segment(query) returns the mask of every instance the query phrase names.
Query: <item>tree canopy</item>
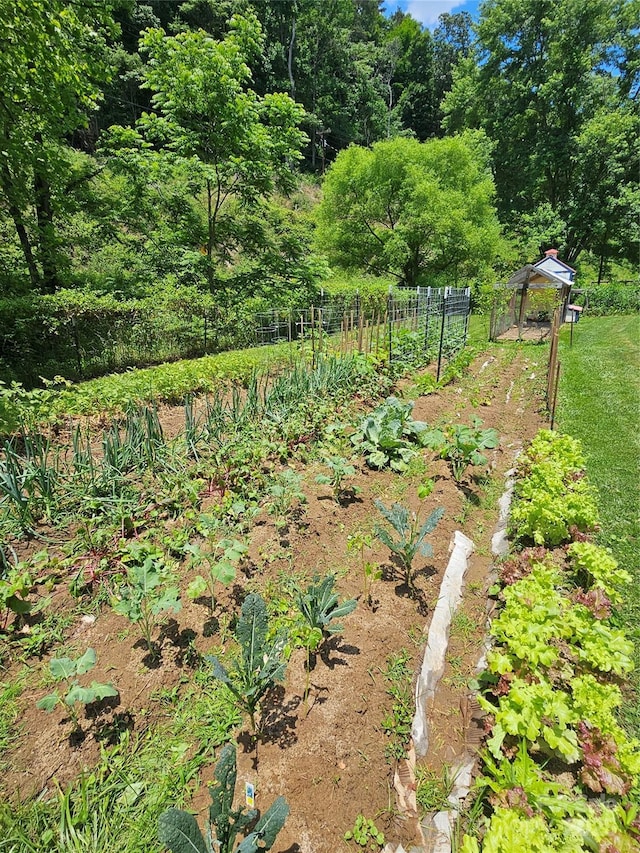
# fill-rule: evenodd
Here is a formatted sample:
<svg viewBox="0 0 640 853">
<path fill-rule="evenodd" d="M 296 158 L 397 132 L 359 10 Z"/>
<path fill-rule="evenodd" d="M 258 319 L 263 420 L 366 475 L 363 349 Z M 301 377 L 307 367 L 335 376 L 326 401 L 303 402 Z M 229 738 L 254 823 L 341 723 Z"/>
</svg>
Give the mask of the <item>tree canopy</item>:
<svg viewBox="0 0 640 853">
<path fill-rule="evenodd" d="M 513 227 L 536 206 L 545 204 L 563 224 L 560 249 L 564 258 L 571 264 L 585 248 L 600 248 L 622 228 L 628 234 L 630 221 L 637 217 L 639 162 L 635 143 L 640 127 L 636 98 L 638 94 L 637 23 L 640 18 L 640 4 L 635 0 L 488 0 L 482 6 L 477 32 L 476 55 L 459 64 L 452 89 L 445 99 L 446 126 L 450 132 L 468 128 L 482 128 L 494 144 L 493 155 L 499 210 L 503 219 Z"/>
<path fill-rule="evenodd" d="M 323 199 L 319 209 L 318 240 L 333 260 L 345 266 L 363 266 L 375 274 L 390 273 L 406 285 L 465 282 L 491 260 L 499 240 L 499 228 L 493 205 L 494 188 L 482 138 L 466 135 L 422 143 L 402 138 L 376 143 L 369 149 L 352 146 L 339 154 L 325 179 Z"/>
</svg>

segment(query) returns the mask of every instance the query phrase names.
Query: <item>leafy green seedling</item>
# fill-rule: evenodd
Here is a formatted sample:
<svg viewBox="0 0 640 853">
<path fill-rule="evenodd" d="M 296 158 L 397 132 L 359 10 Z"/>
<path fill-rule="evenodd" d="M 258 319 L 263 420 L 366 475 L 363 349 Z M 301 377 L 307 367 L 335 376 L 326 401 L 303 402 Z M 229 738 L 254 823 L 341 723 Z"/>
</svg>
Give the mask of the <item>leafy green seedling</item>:
<svg viewBox="0 0 640 853">
<path fill-rule="evenodd" d="M 241 649 L 241 657 L 235 657 L 228 671 L 214 655 L 206 657 L 212 666 L 213 675 L 229 687 L 240 707 L 249 715 L 252 732 L 256 733 L 256 714 L 260 701 L 267 691 L 283 679 L 286 668 L 286 662 L 283 657 L 287 637 L 281 632 L 272 639 L 268 639 L 268 620 L 266 604 L 260 595 L 251 593 L 244 601 L 236 629 L 236 637 Z"/>
<path fill-rule="evenodd" d="M 479 418 L 474 417 L 470 426 L 459 424 L 449 425 L 444 431 L 434 430 L 430 442 L 431 446 L 439 447 L 440 456 L 450 462 L 453 476 L 456 482 L 460 482 L 465 472 L 470 465 L 483 465 L 487 463 L 487 458 L 481 451 L 498 447 L 499 441 L 498 432 L 492 428 L 481 430 L 482 422 Z"/>
<path fill-rule="evenodd" d="M 86 705 L 97 700 L 118 695 L 118 691 L 111 683 L 105 684 L 93 681 L 89 687 L 82 687 L 77 677 L 86 673 L 94 667 L 96 662 L 96 652 L 90 647 L 82 656 L 74 660 L 67 657 L 51 659 L 49 666 L 51 676 L 57 682 L 65 682 L 64 692 L 57 690 L 41 699 L 36 703 L 37 707 L 50 712 L 59 704 L 63 704 L 67 706 L 76 732 L 81 729 L 78 713 L 75 707 L 76 704 Z"/>
<path fill-rule="evenodd" d="M 334 591 L 335 575 L 330 574 L 321 579 L 316 575 L 306 591 L 294 586 L 296 603 L 305 623 L 304 641 L 307 652 L 307 684 L 305 688 L 305 699 L 308 693 L 309 682 L 308 675 L 312 667 L 312 656 L 331 635 L 339 633 L 343 630 L 343 625 L 335 621 L 351 613 L 357 605 L 357 601 L 353 599 L 347 600 L 339 604 L 338 596 Z"/>
<path fill-rule="evenodd" d="M 376 851 L 383 847 L 385 841 L 384 834 L 378 830 L 373 820 L 365 818 L 361 813 L 357 817 L 353 828 L 345 833 L 344 837 L 345 841 L 354 841 L 360 848 L 370 851 Z"/>
<path fill-rule="evenodd" d="M 131 622 L 139 624 L 147 647 L 151 655 L 155 654 L 152 639 L 153 630 L 162 622 L 162 614 L 171 611 L 177 614 L 181 607 L 178 588 L 174 586 L 166 586 L 167 577 L 166 572 L 161 569 L 158 561 L 149 555 L 141 564 L 130 565 L 127 570 L 127 581 L 121 585 L 112 605 L 115 612 L 127 617 Z"/>
<path fill-rule="evenodd" d="M 19 564 L 10 568 L 0 579 L 0 610 L 2 630 L 6 630 L 10 614 L 13 613 L 19 616 L 23 615 L 31 611 L 33 605 L 26 599 L 33 588 L 33 580 L 28 570 L 24 569 L 24 564 Z"/>
<path fill-rule="evenodd" d="M 356 487 L 345 488 L 345 479 L 353 477 L 356 473 L 355 467 L 347 462 L 347 460 L 342 457 L 333 456 L 325 458 L 324 462 L 329 469 L 330 475 L 325 475 L 321 474 L 316 477 L 316 483 L 328 485 L 332 486 L 333 497 L 336 502 L 340 503 L 342 497 L 348 491 L 355 495 L 360 490 Z"/>
<path fill-rule="evenodd" d="M 394 540 L 386 528 L 376 525 L 375 534 L 400 560 L 404 573 L 404 579 L 407 586 L 412 586 L 412 567 L 415 556 L 419 553 L 427 558 L 433 554 L 432 546 L 425 541 L 427 535 L 433 532 L 444 513 L 444 508 L 437 508 L 433 510 L 427 519 L 421 524 L 415 512 L 409 513 L 408 509 L 397 503 L 393 504 L 392 508 L 388 509 L 380 500 L 376 499 L 374 503 L 376 507 L 397 533 L 399 538 Z"/>
<path fill-rule="evenodd" d="M 192 599 L 198 598 L 208 593 L 210 597 L 210 607 L 212 614 L 216 604 L 216 586 L 219 582 L 225 587 L 235 579 L 237 566 L 248 550 L 247 545 L 239 540 L 223 539 L 214 546 L 213 552 L 204 551 L 197 545 L 188 544 L 184 550 L 192 555 L 192 563 L 207 563 L 209 571 L 206 577 L 199 575 L 195 577 L 187 587 L 187 596 Z"/>
<path fill-rule="evenodd" d="M 306 503 L 306 495 L 301 491 L 302 477 L 289 468 L 285 468 L 268 490 L 268 494 L 272 499 L 267 512 L 275 517 L 275 524 L 278 531 L 288 528 L 289 520 L 296 506 Z"/>
<path fill-rule="evenodd" d="M 162 813 L 159 819 L 159 840 L 174 853 L 233 853 L 237 835 L 247 829 L 258 817 L 259 813 L 257 809 L 246 810 L 242 807 L 234 809 L 233 804 L 237 775 L 235 745 L 230 743 L 224 746 L 214 773 L 214 781 L 209 790 L 212 802 L 209 808 L 209 825 L 206 839 L 202 834 L 194 816 L 182 810 L 171 808 Z M 235 849 L 235 853 L 256 853 L 270 850 L 284 824 L 289 812 L 289 808 L 284 797 L 278 797 L 271 806 L 260 818 L 251 831 Z"/>
</svg>

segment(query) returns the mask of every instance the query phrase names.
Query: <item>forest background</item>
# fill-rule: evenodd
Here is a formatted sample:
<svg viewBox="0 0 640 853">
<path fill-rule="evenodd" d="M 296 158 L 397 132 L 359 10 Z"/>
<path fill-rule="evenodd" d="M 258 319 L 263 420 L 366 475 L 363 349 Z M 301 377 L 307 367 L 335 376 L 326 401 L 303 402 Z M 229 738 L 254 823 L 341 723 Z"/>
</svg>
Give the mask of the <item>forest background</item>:
<svg viewBox="0 0 640 853">
<path fill-rule="evenodd" d="M 0 380 L 38 384 L 40 376 L 83 376 L 83 363 L 66 362 L 57 344 L 78 334 L 78 323 L 105 338 L 125 324 L 147 343 L 129 338 L 121 367 L 167 357 L 147 344 L 169 328 L 177 344 L 174 356 L 200 354 L 183 329 L 185 321 L 238 328 L 257 310 L 310 305 L 323 292 L 382 292 L 392 285 L 470 286 L 477 306 L 486 306 L 493 285 L 552 245 L 586 282 L 637 280 L 640 198 L 640 57 L 639 0 L 485 0 L 475 25 L 468 13 L 442 14 L 433 33 L 402 10 L 391 13 L 375 0 L 126 0 L 95 4 L 78 0 L 0 0 Z M 616 284 L 616 305 L 633 304 L 629 288 Z"/>
</svg>

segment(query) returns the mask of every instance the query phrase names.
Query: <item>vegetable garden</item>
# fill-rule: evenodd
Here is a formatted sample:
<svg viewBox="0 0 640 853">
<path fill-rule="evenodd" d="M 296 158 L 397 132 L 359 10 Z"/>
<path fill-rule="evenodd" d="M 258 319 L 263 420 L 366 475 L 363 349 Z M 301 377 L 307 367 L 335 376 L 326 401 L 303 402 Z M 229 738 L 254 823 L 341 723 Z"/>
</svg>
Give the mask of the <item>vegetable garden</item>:
<svg viewBox="0 0 640 853">
<path fill-rule="evenodd" d="M 499 566 L 487 670 L 475 672 L 485 636 L 487 590 L 494 580 L 490 543 L 505 475 L 520 448 L 543 427 L 544 349 L 497 344 L 480 357 L 466 350 L 449 364 L 439 382 L 427 369 L 392 370 L 364 353 L 327 353 L 315 362 L 242 373 L 242 382 L 159 388 L 155 381 L 132 398 L 91 399 L 82 417 L 66 415 L 77 389 L 11 399 L 12 434 L 6 441 L 0 470 L 2 546 L 0 743 L 5 801 L 0 808 L 0 848 L 13 851 L 208 850 L 206 823 L 221 850 L 331 851 L 415 844 L 452 792 L 456 761 L 469 747 L 467 712 L 471 687 L 479 689 L 487 735 L 477 789 L 465 805 L 453 841 L 466 850 L 526 850 L 633 850 L 637 844 L 636 782 L 640 764 L 637 746 L 614 719 L 622 680 L 630 667 L 630 644 L 615 623 L 615 606 L 626 574 L 591 540 L 599 518 L 576 443 L 543 431 L 520 457 L 511 526 L 515 552 Z M 430 714 L 431 750 L 414 769 L 415 812 L 399 809 L 393 782 L 410 746 L 413 684 L 455 529 L 464 531 L 474 542 L 461 608 L 453 615 L 445 674 Z"/>
</svg>

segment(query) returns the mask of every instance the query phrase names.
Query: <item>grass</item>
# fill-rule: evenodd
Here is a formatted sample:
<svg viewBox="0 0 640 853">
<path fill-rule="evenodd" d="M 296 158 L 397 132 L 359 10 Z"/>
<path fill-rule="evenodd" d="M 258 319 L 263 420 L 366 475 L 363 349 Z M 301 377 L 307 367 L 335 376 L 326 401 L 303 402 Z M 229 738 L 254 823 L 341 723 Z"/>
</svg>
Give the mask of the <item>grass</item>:
<svg viewBox="0 0 640 853">
<path fill-rule="evenodd" d="M 176 690 L 159 697 L 157 701 L 167 722 L 153 725 L 140 735 L 131 734 L 123 719 L 123 730 L 110 733 L 117 744 L 104 747 L 99 765 L 90 772 L 85 772 L 66 789 L 47 789 L 37 798 L 14 804 L 0 802 L 0 849 L 20 853 L 39 853 L 44 850 L 54 853 L 160 853 L 161 846 L 157 840 L 158 817 L 166 807 L 183 805 L 197 785 L 201 768 L 215 763 L 214 749 L 229 740 L 231 730 L 241 722 L 228 691 L 210 674 L 208 665 L 193 673 L 194 686 L 187 687 L 181 697 Z"/>
<path fill-rule="evenodd" d="M 640 668 L 640 562 L 638 556 L 640 525 L 640 493 L 638 488 L 640 468 L 640 385 L 638 369 L 640 365 L 640 317 L 634 315 L 582 319 L 574 329 L 573 346 L 569 346 L 570 328 L 562 329 L 560 352 L 561 369 L 556 424 L 559 430 L 579 439 L 583 443 L 588 477 L 599 491 L 599 507 L 602 529 L 598 537 L 601 544 L 610 548 L 621 566 L 632 574 L 633 580 L 626 592 L 619 618 L 636 644 L 636 666 Z M 623 716 L 635 735 L 640 735 L 640 708 L 630 696 Z M 640 675 L 636 671 L 635 682 L 636 693 L 640 690 Z"/>
</svg>

